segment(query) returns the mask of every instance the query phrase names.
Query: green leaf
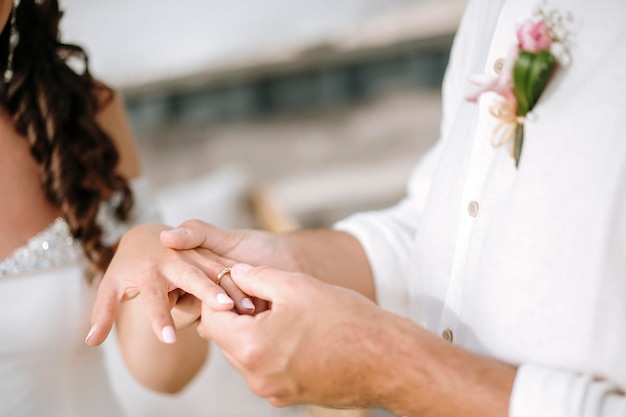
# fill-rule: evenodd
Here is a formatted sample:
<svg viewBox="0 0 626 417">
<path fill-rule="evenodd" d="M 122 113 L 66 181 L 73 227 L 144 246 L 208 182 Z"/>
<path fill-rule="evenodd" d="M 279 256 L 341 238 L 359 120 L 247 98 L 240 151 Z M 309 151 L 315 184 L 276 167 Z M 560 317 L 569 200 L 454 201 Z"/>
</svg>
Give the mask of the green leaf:
<svg viewBox="0 0 626 417">
<path fill-rule="evenodd" d="M 528 77 L 529 111 L 533 108 L 536 103 L 543 92 L 552 74 L 556 64 L 554 57 L 547 51 L 542 51 L 539 53 L 534 55 L 529 71 Z"/>
<path fill-rule="evenodd" d="M 556 65 L 556 61 L 549 51 L 542 51 L 538 53 L 533 53 L 521 50 L 514 66 L 513 73 L 514 91 L 518 106 L 518 113 L 522 116 L 526 115 L 535 105 L 545 88 L 553 72 Z"/>
<path fill-rule="evenodd" d="M 528 97 L 528 76 L 529 70 L 532 64 L 533 54 L 523 51 L 521 51 L 518 56 L 513 69 L 513 76 L 514 92 L 518 106 L 518 113 L 523 116 L 530 110 L 530 107 Z"/>
</svg>

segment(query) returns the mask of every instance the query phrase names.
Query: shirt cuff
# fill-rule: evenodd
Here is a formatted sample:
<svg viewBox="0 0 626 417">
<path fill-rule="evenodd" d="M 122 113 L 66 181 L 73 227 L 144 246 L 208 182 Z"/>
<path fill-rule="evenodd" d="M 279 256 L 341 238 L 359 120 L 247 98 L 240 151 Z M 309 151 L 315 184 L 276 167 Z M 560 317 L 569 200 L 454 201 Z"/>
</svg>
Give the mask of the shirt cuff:
<svg viewBox="0 0 626 417">
<path fill-rule="evenodd" d="M 608 381 L 595 379 L 590 375 L 579 374 L 567 371 L 553 369 L 536 365 L 523 365 L 518 370 L 511 397 L 509 413 L 510 417 L 609 417 L 626 416 L 626 399 L 623 392 L 614 384 Z"/>
</svg>

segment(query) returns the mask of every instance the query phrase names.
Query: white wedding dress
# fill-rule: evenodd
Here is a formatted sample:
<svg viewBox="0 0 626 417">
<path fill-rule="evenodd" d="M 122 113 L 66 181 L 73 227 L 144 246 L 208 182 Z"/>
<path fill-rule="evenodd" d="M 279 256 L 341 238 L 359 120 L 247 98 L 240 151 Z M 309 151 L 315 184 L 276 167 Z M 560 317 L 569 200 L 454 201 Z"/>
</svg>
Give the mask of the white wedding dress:
<svg viewBox="0 0 626 417">
<path fill-rule="evenodd" d="M 0 263 L 0 416 L 23 417 L 57 417 L 113 417 L 123 415 L 122 409 L 109 383 L 102 349 L 89 347 L 83 342 L 90 327 L 90 316 L 97 289 L 96 284 L 89 281 L 85 274 L 85 258 L 80 243 L 72 237 L 65 219 L 57 218 L 54 222 Z M 110 213 L 110 205 L 104 204 L 100 212 L 100 222 L 106 232 L 107 240 L 115 240 L 126 227 L 114 221 Z M 141 198 L 140 189 L 147 184 L 138 182 L 133 184 L 135 195 Z"/>
<path fill-rule="evenodd" d="M 278 409 L 251 393 L 242 377 L 233 370 L 214 346 L 207 363 L 193 382 L 179 395 L 163 395 L 147 390 L 134 381 L 122 361 L 113 331 L 103 348 L 90 348 L 83 342 L 90 327 L 90 316 L 97 289 L 85 276 L 84 267 L 85 259 L 79 242 L 72 238 L 66 222 L 59 218 L 6 259 L 0 261 L 0 417 L 142 417 L 206 416 L 215 417 L 300 417 L 304 411 L 299 407 Z M 131 182 L 135 200 L 135 207 L 131 221 L 122 225 L 113 219 L 110 205 L 104 204 L 99 214 L 107 245 L 115 242 L 130 225 L 160 220 L 157 208 L 146 179 Z"/>
</svg>

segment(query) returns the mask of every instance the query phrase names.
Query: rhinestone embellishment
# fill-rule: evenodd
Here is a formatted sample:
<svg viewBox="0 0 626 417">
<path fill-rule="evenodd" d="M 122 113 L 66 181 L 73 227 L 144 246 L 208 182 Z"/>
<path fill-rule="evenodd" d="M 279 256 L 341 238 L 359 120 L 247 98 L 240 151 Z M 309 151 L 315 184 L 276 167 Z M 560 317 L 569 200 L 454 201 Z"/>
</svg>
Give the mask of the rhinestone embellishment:
<svg viewBox="0 0 626 417">
<path fill-rule="evenodd" d="M 75 239 L 71 235 L 67 224 L 63 218 L 57 218 L 50 226 L 30 239 L 27 244 L 19 248 L 8 258 L 0 262 L 0 277 L 33 272 L 49 268 L 69 265 L 81 259 L 83 255 L 83 251 L 79 242 Z"/>
</svg>

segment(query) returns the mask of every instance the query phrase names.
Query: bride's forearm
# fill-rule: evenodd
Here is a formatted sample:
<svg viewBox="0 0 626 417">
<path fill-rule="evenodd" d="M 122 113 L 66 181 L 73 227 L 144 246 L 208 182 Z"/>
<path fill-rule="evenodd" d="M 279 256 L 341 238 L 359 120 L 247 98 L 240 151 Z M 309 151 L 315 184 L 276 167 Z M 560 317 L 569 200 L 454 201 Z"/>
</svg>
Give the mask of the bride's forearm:
<svg viewBox="0 0 626 417">
<path fill-rule="evenodd" d="M 177 341 L 172 344 L 165 344 L 158 340 L 153 331 L 139 296 L 132 300 L 122 303 L 116 320 L 116 324 L 121 351 L 126 365 L 130 372 L 137 381 L 146 387 L 157 392 L 176 393 L 185 387 L 193 378 L 204 364 L 208 356 L 208 342 L 198 336 L 195 325 L 177 331 Z"/>
<path fill-rule="evenodd" d="M 315 229 L 313 230 L 302 230 L 289 233 L 285 235 L 286 240 L 291 252 L 300 271 L 324 281 L 328 283 L 352 289 L 375 301 L 375 290 L 372 273 L 366 254 L 357 239 L 347 233 L 328 229 Z"/>
</svg>

